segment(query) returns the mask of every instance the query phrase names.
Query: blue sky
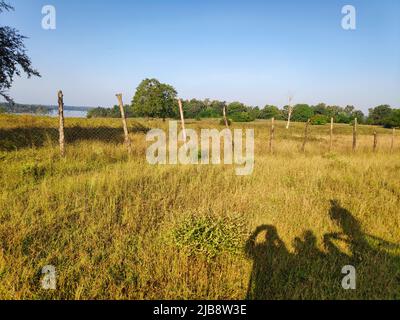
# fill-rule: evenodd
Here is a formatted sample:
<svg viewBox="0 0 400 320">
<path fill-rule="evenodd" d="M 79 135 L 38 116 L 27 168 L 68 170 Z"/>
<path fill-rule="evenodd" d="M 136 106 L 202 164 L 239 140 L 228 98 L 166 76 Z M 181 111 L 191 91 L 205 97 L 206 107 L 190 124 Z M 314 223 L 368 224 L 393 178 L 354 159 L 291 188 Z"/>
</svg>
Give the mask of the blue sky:
<svg viewBox="0 0 400 320">
<path fill-rule="evenodd" d="M 145 0 L 138 1 L 68 0 L 9 0 L 17 11 L 0 15 L 0 24 L 13 26 L 30 38 L 25 42 L 34 65 L 42 74 L 42 79 L 16 79 L 10 93 L 18 103 L 56 104 L 56 91 L 63 88 L 66 105 L 110 106 L 116 103 L 115 93 L 122 92 L 126 103 L 130 102 L 140 81 L 148 77 L 154 77 L 175 87 L 182 98 L 207 98 L 231 101 L 238 100 L 250 105 L 263 106 L 268 103 L 283 106 L 289 93 L 294 94 L 294 102 L 314 104 L 320 102 L 341 105 L 351 104 L 365 111 L 371 107 L 385 103 L 400 108 L 400 0 L 304 0 L 257 1 L 215 0 Z M 41 29 L 42 7 L 48 4 L 54 5 L 57 11 L 57 30 L 45 30 Z M 348 31 L 341 28 L 342 7 L 347 4 L 355 6 L 357 13 L 357 29 Z"/>
</svg>

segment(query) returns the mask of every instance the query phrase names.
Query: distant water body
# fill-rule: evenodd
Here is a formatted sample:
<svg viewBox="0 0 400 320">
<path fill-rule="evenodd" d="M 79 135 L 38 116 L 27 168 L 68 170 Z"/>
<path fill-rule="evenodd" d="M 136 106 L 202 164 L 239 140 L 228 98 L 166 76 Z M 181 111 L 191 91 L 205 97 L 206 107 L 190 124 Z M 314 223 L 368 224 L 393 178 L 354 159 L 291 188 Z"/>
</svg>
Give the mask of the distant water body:
<svg viewBox="0 0 400 320">
<path fill-rule="evenodd" d="M 87 116 L 87 111 L 65 110 L 64 111 L 64 117 L 69 118 L 86 118 Z M 58 117 L 58 110 L 52 110 L 52 111 L 49 115 L 49 116 L 54 117 Z"/>
<path fill-rule="evenodd" d="M 87 111 L 83 111 L 77 110 L 79 111 L 73 110 L 64 110 L 64 117 L 67 118 L 86 118 L 88 113 Z M 52 117 L 58 117 L 58 110 L 51 110 L 51 112 L 47 114 L 43 114 L 27 113 L 13 113 L 16 115 L 26 115 Z"/>
</svg>

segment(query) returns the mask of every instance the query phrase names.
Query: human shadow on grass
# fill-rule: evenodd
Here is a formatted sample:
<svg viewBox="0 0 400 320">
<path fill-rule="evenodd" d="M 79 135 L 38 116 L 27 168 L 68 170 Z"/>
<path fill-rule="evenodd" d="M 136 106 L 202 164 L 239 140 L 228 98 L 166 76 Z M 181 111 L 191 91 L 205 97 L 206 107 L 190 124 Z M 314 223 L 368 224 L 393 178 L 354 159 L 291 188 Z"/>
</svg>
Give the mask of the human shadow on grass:
<svg viewBox="0 0 400 320">
<path fill-rule="evenodd" d="M 332 199 L 329 217 L 341 228 L 342 232 L 327 234 L 323 237 L 324 250 L 320 250 L 317 245 L 317 239 L 312 231 L 307 231 L 300 237 L 294 239 L 293 244 L 294 249 L 290 252 L 279 236 L 276 227 L 269 225 L 259 226 L 250 237 L 247 242 L 245 248 L 247 256 L 253 260 L 253 267 L 248 287 L 247 300 L 293 299 L 379 299 L 384 298 L 393 299 L 400 298 L 400 271 L 399 246 L 373 236 L 364 233 L 359 223 L 349 211 L 341 206 L 338 201 Z M 345 290 L 342 286 L 342 281 L 346 274 L 342 274 L 342 268 L 348 265 L 354 266 L 356 270 L 356 290 Z M 347 248 L 345 253 L 342 249 L 343 245 Z M 388 253 L 393 250 L 398 252 Z"/>
<path fill-rule="evenodd" d="M 59 136 L 59 132 L 57 128 L 31 127 L 26 128 L 22 128 L 0 129 L 0 150 L 5 151 L 10 151 L 30 147 L 41 147 L 47 144 L 54 144 L 58 143 Z M 122 128 L 102 126 L 94 127 L 86 127 L 74 126 L 74 127 L 65 127 L 65 139 L 66 143 L 72 143 L 80 141 L 98 141 L 108 143 L 124 143 L 124 133 Z M 140 124 L 135 124 L 134 126 L 130 126 L 128 129 L 130 133 L 147 133 L 150 129 Z"/>
</svg>

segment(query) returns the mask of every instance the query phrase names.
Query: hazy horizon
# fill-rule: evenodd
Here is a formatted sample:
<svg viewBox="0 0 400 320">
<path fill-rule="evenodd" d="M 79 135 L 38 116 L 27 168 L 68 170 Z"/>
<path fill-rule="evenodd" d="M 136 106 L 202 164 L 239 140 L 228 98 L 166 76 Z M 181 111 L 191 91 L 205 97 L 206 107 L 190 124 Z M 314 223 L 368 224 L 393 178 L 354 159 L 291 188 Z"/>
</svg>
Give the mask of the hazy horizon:
<svg viewBox="0 0 400 320">
<path fill-rule="evenodd" d="M 289 0 L 278 2 L 248 1 L 244 2 L 216 1 L 187 2 L 183 1 L 114 1 L 112 5 L 105 1 L 50 1 L 57 11 L 56 30 L 44 30 L 41 26 L 43 1 L 8 0 L 16 11 L 2 14 L 0 24 L 17 28 L 27 37 L 26 46 L 34 66 L 42 74 L 42 78 L 16 78 L 10 93 L 17 103 L 55 105 L 57 100 L 57 90 L 63 89 L 66 106 L 110 107 L 116 104 L 115 93 L 124 93 L 124 103 L 129 104 L 140 81 L 146 78 L 156 78 L 175 87 L 182 99 L 206 99 L 229 101 L 239 101 L 252 106 L 276 105 L 280 108 L 287 104 L 289 91 L 294 95 L 293 103 L 317 104 L 321 102 L 331 105 L 352 105 L 365 112 L 381 103 L 400 108 L 400 20 L 400 2 L 392 0 L 378 1 L 302 1 Z M 344 30 L 341 26 L 342 6 L 352 4 L 357 10 L 357 30 Z"/>
</svg>

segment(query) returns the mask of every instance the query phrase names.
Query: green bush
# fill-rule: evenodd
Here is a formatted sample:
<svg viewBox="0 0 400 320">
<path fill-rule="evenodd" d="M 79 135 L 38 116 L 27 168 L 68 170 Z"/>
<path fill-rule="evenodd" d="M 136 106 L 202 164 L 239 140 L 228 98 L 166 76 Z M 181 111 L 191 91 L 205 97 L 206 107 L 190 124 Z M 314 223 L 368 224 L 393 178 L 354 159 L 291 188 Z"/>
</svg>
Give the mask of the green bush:
<svg viewBox="0 0 400 320">
<path fill-rule="evenodd" d="M 328 123 L 329 122 L 329 118 L 328 117 L 324 115 L 318 114 L 311 118 L 311 124 L 314 125 L 324 125 Z"/>
<path fill-rule="evenodd" d="M 237 112 L 239 113 L 234 113 L 230 115 L 231 118 L 233 122 L 251 122 L 255 120 L 256 119 L 249 114 L 250 113 L 244 112 Z"/>
<path fill-rule="evenodd" d="M 199 116 L 202 118 L 217 118 L 221 116 L 216 112 L 216 111 L 211 108 L 207 108 L 207 109 L 201 111 L 198 115 Z"/>
</svg>

